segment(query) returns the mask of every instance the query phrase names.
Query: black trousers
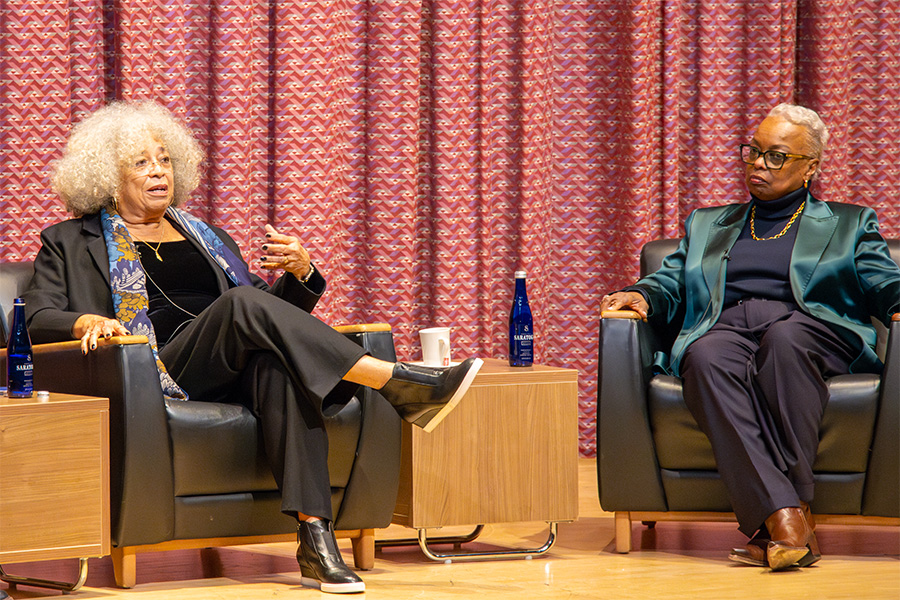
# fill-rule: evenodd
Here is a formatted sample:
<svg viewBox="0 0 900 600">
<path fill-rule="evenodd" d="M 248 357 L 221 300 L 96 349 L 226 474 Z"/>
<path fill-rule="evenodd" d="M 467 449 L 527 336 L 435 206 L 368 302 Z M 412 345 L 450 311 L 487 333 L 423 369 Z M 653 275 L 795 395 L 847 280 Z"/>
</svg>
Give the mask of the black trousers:
<svg viewBox="0 0 900 600">
<path fill-rule="evenodd" d="M 357 386 L 342 382 L 342 378 L 367 351 L 307 312 L 269 293 L 250 286 L 229 289 L 171 340 L 159 353 L 172 378 L 189 394 L 191 401 L 243 401 L 259 418 L 265 450 L 283 498 L 282 511 L 293 516 L 298 513 L 332 519 L 331 490 L 327 466 L 328 442 L 322 413 L 331 405 L 349 401 Z"/>
<path fill-rule="evenodd" d="M 763 526 L 765 519 L 776 510 L 812 500 L 814 492 L 813 467 L 817 452 L 821 420 L 828 397 L 824 378 L 847 372 L 858 350 L 835 334 L 828 326 L 801 312 L 791 303 L 761 300 L 748 300 L 723 311 L 716 325 L 707 333 L 689 346 L 683 358 L 681 371 L 685 401 L 702 430 L 710 439 L 720 475 L 727 489 L 741 531 L 750 537 Z"/>
</svg>

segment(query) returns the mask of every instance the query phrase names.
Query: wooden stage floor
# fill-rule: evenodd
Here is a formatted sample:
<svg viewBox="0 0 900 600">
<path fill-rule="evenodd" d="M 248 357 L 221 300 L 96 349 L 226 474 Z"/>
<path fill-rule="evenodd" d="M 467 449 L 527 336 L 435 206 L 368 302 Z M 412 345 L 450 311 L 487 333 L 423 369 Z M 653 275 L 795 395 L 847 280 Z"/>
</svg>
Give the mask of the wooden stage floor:
<svg viewBox="0 0 900 600">
<path fill-rule="evenodd" d="M 536 558 L 443 563 L 428 560 L 417 547 L 386 548 L 376 554 L 375 570 L 360 573 L 367 585 L 366 594 L 347 597 L 392 600 L 419 599 L 450 600 L 476 598 L 507 600 L 556 599 L 605 599 L 730 600 L 775 598 L 897 600 L 900 596 L 900 527 L 873 527 L 819 526 L 819 538 L 824 557 L 814 568 L 776 573 L 727 561 L 727 550 L 745 540 L 733 524 L 705 524 L 659 523 L 653 530 L 636 525 L 634 539 L 639 548 L 626 556 L 614 553 L 614 518 L 598 507 L 594 460 L 580 460 L 580 517 L 577 522 L 561 524 L 556 544 L 546 556 Z M 300 586 L 294 544 L 272 544 L 218 549 L 176 551 L 138 555 L 137 587 L 126 591 L 115 587 L 109 558 L 91 559 L 88 580 L 82 589 L 66 597 L 75 599 L 190 600 L 234 600 L 336 597 Z M 546 538 L 546 525 L 538 522 L 487 526 L 479 539 L 467 546 L 477 549 L 539 546 Z M 77 561 L 51 561 L 5 566 L 6 572 L 43 578 L 72 579 Z M 61 593 L 23 586 L 9 591 L 15 600 L 55 597 Z M 379 539 L 410 536 L 413 531 L 394 526 L 378 534 Z M 352 564 L 348 541 L 340 541 L 348 564 Z M 429 535 L 466 533 L 455 528 Z"/>
</svg>

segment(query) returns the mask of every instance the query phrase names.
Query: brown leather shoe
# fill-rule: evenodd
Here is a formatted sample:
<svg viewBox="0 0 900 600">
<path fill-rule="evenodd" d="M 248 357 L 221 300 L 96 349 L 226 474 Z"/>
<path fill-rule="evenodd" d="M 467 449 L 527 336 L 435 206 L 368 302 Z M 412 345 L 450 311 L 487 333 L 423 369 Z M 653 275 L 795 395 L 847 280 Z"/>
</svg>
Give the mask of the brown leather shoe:
<svg viewBox="0 0 900 600">
<path fill-rule="evenodd" d="M 766 550 L 770 537 L 768 530 L 763 525 L 754 535 L 743 548 L 733 548 L 728 558 L 733 561 L 748 565 L 760 567 L 764 567 L 768 566 L 766 555 Z"/>
<path fill-rule="evenodd" d="M 794 566 L 808 566 L 819 560 L 820 556 L 814 533 L 801 507 L 786 507 L 776 511 L 765 520 L 766 527 L 770 533 L 772 540 L 767 544 L 766 556 L 769 566 L 774 570 L 781 570 Z"/>
<path fill-rule="evenodd" d="M 813 534 L 808 544 L 810 551 L 805 557 L 798 562 L 799 566 L 806 567 L 820 560 L 821 555 L 815 534 L 816 526 L 815 520 L 810 507 L 809 503 L 800 501 L 801 509 Z"/>
<path fill-rule="evenodd" d="M 800 501 L 800 507 L 812 531 L 815 532 L 816 526 L 813 514 L 812 515 L 810 504 L 804 501 Z"/>
<path fill-rule="evenodd" d="M 748 565 L 762 567 L 768 566 L 766 548 L 769 540 L 759 540 L 755 542 L 752 540 L 742 548 L 733 548 L 728 558 L 733 561 Z"/>
</svg>

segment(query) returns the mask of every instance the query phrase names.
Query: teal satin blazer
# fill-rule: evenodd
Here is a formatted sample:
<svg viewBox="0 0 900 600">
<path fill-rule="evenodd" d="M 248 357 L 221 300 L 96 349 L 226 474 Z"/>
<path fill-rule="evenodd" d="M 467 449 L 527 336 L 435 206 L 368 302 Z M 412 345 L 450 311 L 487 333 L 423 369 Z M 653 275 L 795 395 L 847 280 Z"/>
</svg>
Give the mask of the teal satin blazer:
<svg viewBox="0 0 900 600">
<path fill-rule="evenodd" d="M 870 317 L 875 317 L 888 325 L 892 313 L 900 311 L 900 268 L 892 261 L 887 246 L 878 230 L 877 217 L 872 209 L 855 205 L 820 201 L 809 195 L 798 223 L 798 231 L 790 262 L 790 282 L 796 303 L 802 311 L 832 326 L 834 331 L 862 349 L 851 367 L 851 372 L 879 372 L 883 366 L 875 353 L 876 333 Z M 655 325 L 676 322 L 683 312 L 683 323 L 667 360 L 660 361 L 668 372 L 678 375 L 680 361 L 687 347 L 715 324 L 722 312 L 728 253 L 739 236 L 748 216 L 750 203 L 696 209 L 685 222 L 686 234 L 676 251 L 664 259 L 659 270 L 634 284 L 646 292 L 650 307 L 649 320 Z"/>
</svg>

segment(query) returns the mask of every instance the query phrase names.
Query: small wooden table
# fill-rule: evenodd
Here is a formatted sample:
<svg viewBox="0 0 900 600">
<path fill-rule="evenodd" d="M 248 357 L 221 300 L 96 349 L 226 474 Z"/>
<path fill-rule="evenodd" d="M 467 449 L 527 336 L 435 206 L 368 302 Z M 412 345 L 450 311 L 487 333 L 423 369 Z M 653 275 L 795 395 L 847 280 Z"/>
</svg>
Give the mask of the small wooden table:
<svg viewBox="0 0 900 600">
<path fill-rule="evenodd" d="M 83 584 L 87 573 L 87 558 L 107 555 L 110 551 L 109 465 L 108 434 L 109 412 L 107 399 L 52 393 L 45 400 L 36 395 L 22 400 L 0 395 L 0 564 L 72 558 L 80 559 L 80 575 L 74 583 L 56 582 L 9 575 L 0 568 L 0 579 L 12 584 L 24 584 L 73 591 Z"/>
<path fill-rule="evenodd" d="M 574 521 L 578 515 L 578 431 L 577 370 L 535 365 L 531 367 L 509 367 L 505 360 L 485 359 L 485 363 L 457 408 L 430 435 L 404 422 L 402 439 L 400 484 L 393 522 L 417 529 L 419 544 L 425 554 L 435 560 L 543 554 L 553 545 L 557 522 Z M 485 523 L 544 521 L 550 523 L 550 538 L 541 548 L 495 552 L 469 552 L 457 554 L 437 554 L 428 549 L 426 529 L 460 525 L 478 525 L 473 533 L 462 538 L 438 538 L 430 541 L 462 543 L 475 539 Z M 415 543 L 411 540 L 383 540 L 380 547 Z"/>
</svg>

